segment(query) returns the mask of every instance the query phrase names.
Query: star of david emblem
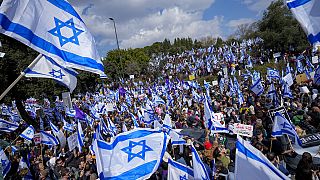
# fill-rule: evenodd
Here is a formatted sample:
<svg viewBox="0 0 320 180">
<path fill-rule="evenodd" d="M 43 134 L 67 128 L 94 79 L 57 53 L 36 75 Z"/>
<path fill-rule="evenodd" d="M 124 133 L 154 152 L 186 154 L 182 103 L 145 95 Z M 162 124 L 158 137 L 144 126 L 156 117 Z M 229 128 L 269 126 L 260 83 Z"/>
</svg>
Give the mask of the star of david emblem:
<svg viewBox="0 0 320 180">
<path fill-rule="evenodd" d="M 262 87 L 259 83 L 257 86 L 258 89 L 261 89 Z"/>
<path fill-rule="evenodd" d="M 56 27 L 48 31 L 51 34 L 58 37 L 59 39 L 60 45 L 61 47 L 69 42 L 74 44 L 79 45 L 79 43 L 78 36 L 84 31 L 75 27 L 73 20 L 73 18 L 69 19 L 68 21 L 64 22 L 55 17 L 54 19 Z"/>
<path fill-rule="evenodd" d="M 144 160 L 145 160 L 145 153 L 148 151 L 153 151 L 150 147 L 146 145 L 146 140 L 142 140 L 138 142 L 130 141 L 129 142 L 129 146 L 121 149 L 124 152 L 128 154 L 128 162 L 129 162 L 136 157 L 140 158 Z M 138 148 L 139 145 L 142 148 Z M 139 150 L 141 151 L 138 151 Z"/>
<path fill-rule="evenodd" d="M 34 131 L 30 129 L 29 129 L 26 134 L 29 135 Z"/>
<path fill-rule="evenodd" d="M 288 129 L 292 130 L 292 129 L 291 125 L 285 122 L 279 125 L 282 125 L 284 129 Z"/>
<path fill-rule="evenodd" d="M 1 162 L 2 166 L 6 166 L 6 160 L 2 160 L 1 158 Z"/>
<path fill-rule="evenodd" d="M 61 69 L 57 70 L 52 69 L 52 71 L 48 73 L 50 74 L 55 78 L 62 79 L 63 76 L 65 76 L 61 71 Z"/>
<path fill-rule="evenodd" d="M 186 175 L 186 173 L 184 176 L 180 176 L 180 180 L 187 180 Z"/>
</svg>

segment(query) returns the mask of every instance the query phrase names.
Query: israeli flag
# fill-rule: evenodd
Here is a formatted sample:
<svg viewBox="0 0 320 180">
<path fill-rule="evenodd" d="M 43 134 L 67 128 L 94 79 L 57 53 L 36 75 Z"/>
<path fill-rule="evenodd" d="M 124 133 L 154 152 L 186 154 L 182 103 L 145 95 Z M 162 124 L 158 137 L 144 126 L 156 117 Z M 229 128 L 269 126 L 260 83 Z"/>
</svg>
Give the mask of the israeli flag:
<svg viewBox="0 0 320 180">
<path fill-rule="evenodd" d="M 237 92 L 241 91 L 240 90 L 240 86 L 238 82 L 236 77 L 234 75 L 234 90 Z"/>
<path fill-rule="evenodd" d="M 238 94 L 238 102 L 240 106 L 244 103 L 245 100 L 243 95 L 241 91 L 239 91 Z"/>
<path fill-rule="evenodd" d="M 31 125 L 25 129 L 19 136 L 26 139 L 30 141 L 33 139 L 35 131 L 34 127 Z"/>
<path fill-rule="evenodd" d="M 254 82 L 258 81 L 259 78 L 260 80 L 260 72 L 254 71 L 252 75 L 252 82 L 254 85 Z M 250 72 L 250 71 L 249 70 L 249 72 Z"/>
<path fill-rule="evenodd" d="M 206 98 L 204 106 L 204 115 L 205 127 L 215 133 L 227 133 L 229 132 L 227 128 L 225 128 L 225 126 L 221 124 L 221 122 L 215 120 L 213 111 L 210 105 L 208 100 Z"/>
<path fill-rule="evenodd" d="M 52 129 L 52 133 L 58 138 L 60 143 L 60 147 L 64 147 L 66 144 L 66 138 L 63 132 L 50 121 L 49 121 L 51 129 Z"/>
<path fill-rule="evenodd" d="M 122 133 L 116 136 L 113 142 L 109 143 L 99 140 L 95 140 L 94 147 L 94 151 L 96 154 L 97 168 L 98 174 L 100 179 L 148 179 L 158 168 L 166 150 L 167 145 L 168 141 L 167 135 L 163 132 L 157 130 L 151 129 L 134 129 L 134 130 Z"/>
<path fill-rule="evenodd" d="M 319 10 L 320 2 L 316 0 L 287 0 L 287 5 L 304 30 L 307 35 L 309 42 L 314 45 L 314 47 L 319 45 L 320 43 L 320 38 L 319 34 L 320 32 L 320 23 L 319 25 L 320 19 Z"/>
<path fill-rule="evenodd" d="M 209 175 L 203 163 L 194 146 L 192 144 L 191 148 L 192 158 L 193 171 L 194 175 L 194 179 L 204 179 L 208 180 L 212 178 L 210 177 L 213 175 Z"/>
<path fill-rule="evenodd" d="M 78 147 L 80 154 L 82 151 L 82 147 L 84 147 L 84 136 L 85 138 L 81 125 L 82 124 L 78 121 L 77 135 Z"/>
<path fill-rule="evenodd" d="M 292 99 L 294 98 L 290 89 L 290 88 L 287 83 L 284 83 L 283 87 L 284 86 L 283 90 L 284 88 L 283 93 L 283 97 L 286 97 Z"/>
<path fill-rule="evenodd" d="M 10 133 L 16 130 L 19 126 L 19 124 L 13 123 L 0 118 L 0 131 L 1 131 L 5 132 Z"/>
<path fill-rule="evenodd" d="M 69 124 L 68 122 L 63 119 L 63 125 L 64 123 L 63 128 L 64 130 L 72 133 L 74 129 L 74 125 L 73 124 Z"/>
<path fill-rule="evenodd" d="M 260 77 L 250 88 L 252 92 L 253 91 L 257 96 L 261 96 L 259 95 L 263 94 L 264 90 L 264 88 L 262 84 Z"/>
<path fill-rule="evenodd" d="M 270 81 L 272 80 L 270 79 L 280 79 L 280 75 L 279 71 L 271 68 L 267 68 L 267 76 Z"/>
<path fill-rule="evenodd" d="M 139 126 L 138 122 L 134 114 L 130 113 L 131 118 L 133 122 L 135 128 L 138 128 Z"/>
<path fill-rule="evenodd" d="M 26 173 L 22 179 L 23 180 L 31 180 L 35 179 L 32 175 L 29 168 L 30 162 L 29 163 L 27 159 L 26 161 L 24 157 L 21 157 L 19 164 L 18 172 L 22 171 L 22 170 L 26 169 L 28 170 L 27 175 Z"/>
<path fill-rule="evenodd" d="M 272 99 L 273 103 L 276 107 L 280 104 L 278 100 L 276 90 L 274 84 L 272 83 L 269 88 L 267 95 L 269 99 Z"/>
<path fill-rule="evenodd" d="M 299 73 L 302 73 L 303 72 L 303 68 L 302 64 L 300 60 L 297 60 L 296 64 L 296 68 Z"/>
<path fill-rule="evenodd" d="M 175 132 L 175 129 L 169 129 L 168 133 L 171 138 L 171 144 L 174 145 L 183 145 L 187 143 L 185 139 L 183 139 L 183 135 L 179 134 L 176 130 Z"/>
<path fill-rule="evenodd" d="M 163 127 L 168 129 L 172 129 L 172 124 L 170 115 L 167 113 L 166 113 L 163 123 Z"/>
<path fill-rule="evenodd" d="M 64 67 L 70 67 L 103 75 L 104 75 L 104 68 L 97 50 L 95 46 L 95 42 L 91 34 L 81 18 L 71 5 L 66 0 L 45 0 L 47 1 L 29 0 L 20 1 L 12 0 L 4 0 L 1 5 L 0 10 L 0 22 L 1 28 L 0 32 L 10 37 L 14 38 L 41 53 L 49 57 L 54 58 L 57 63 Z"/>
<path fill-rule="evenodd" d="M 55 146 L 59 144 L 58 138 L 57 140 L 53 135 L 52 135 L 46 132 L 41 130 L 40 133 L 41 143 L 47 145 L 51 146 L 51 145 Z"/>
<path fill-rule="evenodd" d="M 284 135 L 285 134 L 286 134 L 294 138 L 298 144 L 298 145 L 302 146 L 302 144 L 296 131 L 295 132 L 295 127 L 281 114 L 278 112 L 275 113 L 273 128 L 272 129 L 272 133 L 271 135 L 275 137 Z"/>
<path fill-rule="evenodd" d="M 230 96 L 234 95 L 236 92 L 233 85 L 232 80 L 233 79 L 229 79 L 229 86 L 230 92 Z"/>
<path fill-rule="evenodd" d="M 70 92 L 73 92 L 77 84 L 77 78 L 75 77 L 79 74 L 77 72 L 70 68 L 65 68 L 56 63 L 54 60 L 48 57 L 42 56 L 40 60 L 33 66 L 25 70 L 25 76 L 28 77 L 48 78 L 53 79 L 64 85 L 70 89 Z"/>
<path fill-rule="evenodd" d="M 185 180 L 193 180 L 194 178 L 194 174 L 192 169 L 185 165 L 178 162 L 174 161 L 173 160 L 169 158 L 168 161 L 168 180 L 178 180 L 176 179 Z"/>
<path fill-rule="evenodd" d="M 2 174 L 4 178 L 10 170 L 11 166 L 11 163 L 7 157 L 4 151 L 0 148 L 0 156 L 2 168 Z"/>
<path fill-rule="evenodd" d="M 253 179 L 266 180 L 280 179 L 284 180 L 288 180 L 291 179 L 286 176 L 279 170 L 264 156 L 262 152 L 255 148 L 249 143 L 251 142 L 246 141 L 239 136 L 238 135 L 238 139 L 236 143 L 236 147 L 235 172 L 235 179 L 239 179 L 249 180 Z"/>
<path fill-rule="evenodd" d="M 319 85 L 320 85 L 320 66 L 316 69 L 315 73 L 313 83 Z"/>
</svg>

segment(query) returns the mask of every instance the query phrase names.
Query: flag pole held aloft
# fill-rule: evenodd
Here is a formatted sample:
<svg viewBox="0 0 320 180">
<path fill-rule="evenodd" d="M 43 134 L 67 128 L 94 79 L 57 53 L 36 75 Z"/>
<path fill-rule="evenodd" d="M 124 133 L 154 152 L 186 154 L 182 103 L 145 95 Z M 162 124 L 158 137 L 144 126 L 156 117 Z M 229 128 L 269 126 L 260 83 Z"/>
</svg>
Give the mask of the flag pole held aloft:
<svg viewBox="0 0 320 180">
<path fill-rule="evenodd" d="M 20 74 L 14 82 L 1 94 L 0 99 L 1 101 L 5 95 L 18 83 L 21 78 L 25 76 L 25 72 L 24 71 L 20 73 Z M 43 54 L 39 54 L 27 68 L 31 68 L 33 66 L 41 59 L 42 55 Z"/>
</svg>

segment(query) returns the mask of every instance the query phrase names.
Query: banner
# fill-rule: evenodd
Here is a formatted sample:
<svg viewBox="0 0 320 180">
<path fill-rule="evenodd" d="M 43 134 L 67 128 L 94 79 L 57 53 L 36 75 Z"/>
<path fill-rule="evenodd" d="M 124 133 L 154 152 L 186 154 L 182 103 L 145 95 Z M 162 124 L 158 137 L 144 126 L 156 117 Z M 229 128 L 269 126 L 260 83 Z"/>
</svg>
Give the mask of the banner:
<svg viewBox="0 0 320 180">
<path fill-rule="evenodd" d="M 71 151 L 76 148 L 78 144 L 77 137 L 77 133 L 75 133 L 73 134 L 67 138 L 68 145 L 69 149 L 69 151 Z"/>
<path fill-rule="evenodd" d="M 320 133 L 316 133 L 312 134 L 309 134 L 305 136 L 300 138 L 300 139 L 302 143 L 302 147 L 304 148 L 309 147 L 316 146 L 320 145 Z"/>
<path fill-rule="evenodd" d="M 252 125 L 248 125 L 237 123 L 236 122 L 233 126 L 233 133 L 239 135 L 248 137 L 252 137 L 253 135 L 253 127 Z"/>
<path fill-rule="evenodd" d="M 270 109 L 268 112 L 269 116 L 273 122 L 275 115 L 275 113 L 278 112 L 283 116 L 290 121 L 291 121 L 291 120 L 285 108 L 286 107 L 281 106 L 283 107 L 276 108 L 274 109 Z"/>
</svg>

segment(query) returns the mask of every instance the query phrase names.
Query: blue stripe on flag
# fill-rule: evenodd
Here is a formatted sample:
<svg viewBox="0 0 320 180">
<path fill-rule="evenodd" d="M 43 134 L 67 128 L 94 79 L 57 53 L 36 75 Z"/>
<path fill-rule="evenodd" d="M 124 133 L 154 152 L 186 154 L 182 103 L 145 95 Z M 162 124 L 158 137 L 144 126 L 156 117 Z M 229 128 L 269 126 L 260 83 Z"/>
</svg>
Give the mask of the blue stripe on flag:
<svg viewBox="0 0 320 180">
<path fill-rule="evenodd" d="M 289 9 L 294 8 L 296 8 L 305 4 L 311 1 L 312 0 L 294 0 L 296 1 L 288 2 L 287 5 Z"/>
<path fill-rule="evenodd" d="M 181 164 L 175 162 L 170 159 L 168 159 L 168 163 L 178 169 L 187 173 L 192 176 L 194 176 L 194 174 L 192 170 L 192 169 L 189 168 L 181 165 Z"/>
<path fill-rule="evenodd" d="M 4 14 L 0 13 L 0 22 L 3 29 L 9 32 L 15 33 L 16 34 L 24 38 L 30 42 L 33 45 L 42 50 L 55 55 L 59 57 L 65 61 L 69 63 L 71 63 L 94 69 L 99 69 L 100 71 L 104 71 L 103 65 L 102 64 L 98 64 L 94 59 L 89 58 L 80 56 L 76 54 L 70 52 L 64 51 L 58 48 L 51 43 L 38 36 L 35 34 L 29 29 L 17 23 L 15 23 L 9 20 Z"/>
<path fill-rule="evenodd" d="M 48 2 L 49 2 L 58 8 L 74 16 L 83 22 L 83 21 L 76 11 L 74 9 L 67 1 L 63 0 L 48 0 Z"/>
<path fill-rule="evenodd" d="M 252 152 L 241 143 L 242 142 L 237 141 L 236 143 L 236 147 L 238 150 L 238 152 L 240 152 L 246 156 L 247 157 L 257 161 L 265 165 L 266 166 L 276 174 L 283 179 L 284 179 L 281 174 L 277 173 L 279 172 L 277 171 L 267 163 Z"/>
<path fill-rule="evenodd" d="M 307 38 L 308 38 L 309 42 L 313 44 L 316 42 L 319 42 L 320 40 L 320 33 L 319 33 L 314 36 L 313 34 L 309 34 Z"/>
<path fill-rule="evenodd" d="M 103 142 L 104 141 L 97 141 L 97 145 L 98 147 L 103 149 L 110 150 L 114 149 L 114 148 L 118 143 L 129 139 L 133 139 L 150 135 L 150 134 L 162 132 L 163 131 L 157 131 L 143 130 L 139 130 L 126 135 L 121 135 L 116 137 L 116 138 L 111 144 Z"/>
<path fill-rule="evenodd" d="M 137 179 L 144 176 L 150 174 L 148 173 L 152 172 L 155 167 L 156 163 L 157 165 L 157 160 L 153 160 L 155 161 L 148 162 L 134 168 L 129 171 L 127 171 L 117 176 L 109 177 L 104 177 L 103 173 L 100 173 L 99 178 L 102 179 L 107 179 L 111 180 L 113 179 L 117 180 L 122 179 Z"/>
</svg>

